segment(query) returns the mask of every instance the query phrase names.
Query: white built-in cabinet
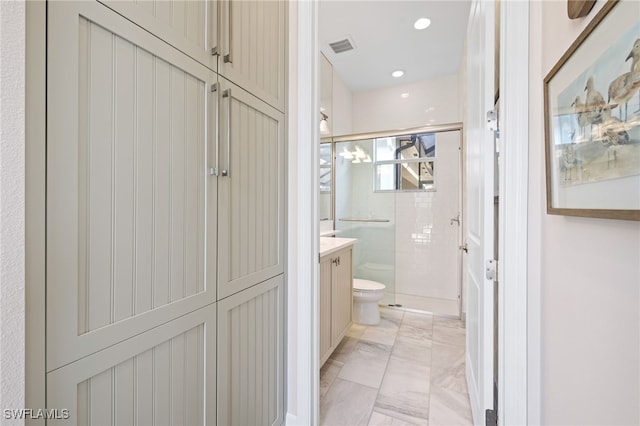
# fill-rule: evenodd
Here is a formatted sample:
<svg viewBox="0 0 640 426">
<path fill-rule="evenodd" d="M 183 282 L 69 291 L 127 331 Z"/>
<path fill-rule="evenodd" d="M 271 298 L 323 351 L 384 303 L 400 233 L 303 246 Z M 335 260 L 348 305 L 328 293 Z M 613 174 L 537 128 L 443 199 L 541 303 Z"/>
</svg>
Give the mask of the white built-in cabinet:
<svg viewBox="0 0 640 426">
<path fill-rule="evenodd" d="M 224 78 L 219 79 L 220 113 L 219 162 L 213 166 L 219 169 L 219 200 L 218 212 L 220 225 L 218 229 L 218 299 L 223 298 L 284 272 L 284 192 L 285 148 L 283 143 L 285 136 L 284 114 Z"/>
<path fill-rule="evenodd" d="M 213 0 L 100 0 L 101 2 L 133 22 L 197 61 L 213 70 L 217 70 L 217 53 L 219 48 L 220 34 L 219 15 L 220 7 L 219 3 Z"/>
<path fill-rule="evenodd" d="M 219 72 L 223 76 L 284 113 L 285 104 L 286 42 L 285 37 L 286 1 L 250 0 L 225 0 L 220 3 L 221 17 L 220 21 L 221 31 Z"/>
<path fill-rule="evenodd" d="M 352 247 L 350 246 L 320 258 L 320 365 L 324 364 L 331 354 L 337 347 L 345 335 L 352 322 L 353 298 L 353 280 Z"/>
<path fill-rule="evenodd" d="M 236 28 L 235 64 L 275 70 L 273 98 L 260 91 L 267 77 L 227 78 L 215 72 L 222 61 L 218 41 L 223 40 L 222 10 L 228 13 L 229 5 L 212 1 L 65 2 L 51 1 L 47 10 L 47 143 L 46 397 L 49 408 L 69 408 L 71 416 L 51 423 L 84 425 L 157 424 L 187 425 L 276 424 L 284 423 L 284 344 L 285 148 L 284 83 L 284 1 L 260 2 L 261 6 L 231 6 L 233 20 L 253 11 L 250 19 L 264 34 Z M 263 55 L 256 55 L 256 38 L 279 44 L 273 64 Z"/>
</svg>

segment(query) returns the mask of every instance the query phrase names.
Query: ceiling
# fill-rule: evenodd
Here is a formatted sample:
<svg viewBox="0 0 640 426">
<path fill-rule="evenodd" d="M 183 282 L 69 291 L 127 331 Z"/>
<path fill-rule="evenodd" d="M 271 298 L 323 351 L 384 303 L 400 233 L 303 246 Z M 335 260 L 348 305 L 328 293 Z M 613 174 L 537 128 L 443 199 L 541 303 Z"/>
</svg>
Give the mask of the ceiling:
<svg viewBox="0 0 640 426">
<path fill-rule="evenodd" d="M 353 0 L 349 1 L 333 0 L 320 0 L 319 5 L 319 38 L 320 48 L 347 86 L 354 92 L 376 89 L 454 74 L 458 72 L 462 57 L 470 4 L 470 0 L 435 1 L 431 0 L 409 1 Z M 336 55 L 328 44 L 349 37 L 355 44 L 356 49 Z M 414 30 L 413 23 L 422 16 L 431 19 L 431 25 L 423 30 Z M 391 76 L 391 72 L 398 69 L 405 70 L 405 75 L 397 79 Z"/>
</svg>

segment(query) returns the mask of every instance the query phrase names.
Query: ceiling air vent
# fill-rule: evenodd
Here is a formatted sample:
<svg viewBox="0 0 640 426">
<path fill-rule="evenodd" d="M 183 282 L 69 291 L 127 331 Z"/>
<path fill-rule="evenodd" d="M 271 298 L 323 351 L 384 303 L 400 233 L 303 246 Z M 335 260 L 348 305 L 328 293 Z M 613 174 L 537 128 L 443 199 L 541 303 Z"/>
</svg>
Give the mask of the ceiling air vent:
<svg viewBox="0 0 640 426">
<path fill-rule="evenodd" d="M 348 37 L 341 40 L 335 42 L 329 43 L 329 45 L 336 54 L 342 53 L 348 51 L 353 50 L 355 45 L 352 40 Z"/>
</svg>

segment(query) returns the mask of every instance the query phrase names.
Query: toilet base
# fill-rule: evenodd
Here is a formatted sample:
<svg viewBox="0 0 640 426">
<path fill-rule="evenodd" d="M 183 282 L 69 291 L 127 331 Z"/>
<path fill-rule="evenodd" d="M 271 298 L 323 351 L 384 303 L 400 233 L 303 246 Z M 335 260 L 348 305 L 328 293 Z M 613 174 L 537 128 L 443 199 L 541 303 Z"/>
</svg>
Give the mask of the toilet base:
<svg viewBox="0 0 640 426">
<path fill-rule="evenodd" d="M 358 303 L 354 303 L 353 320 L 355 323 L 363 325 L 376 325 L 380 322 L 380 318 L 379 307 L 377 302 L 370 302 Z"/>
</svg>

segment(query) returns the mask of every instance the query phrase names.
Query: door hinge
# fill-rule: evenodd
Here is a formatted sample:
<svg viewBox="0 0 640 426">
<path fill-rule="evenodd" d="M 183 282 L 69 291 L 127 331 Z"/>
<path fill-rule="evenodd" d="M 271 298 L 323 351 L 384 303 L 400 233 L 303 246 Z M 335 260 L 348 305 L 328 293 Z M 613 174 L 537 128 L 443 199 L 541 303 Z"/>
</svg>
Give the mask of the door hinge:
<svg viewBox="0 0 640 426">
<path fill-rule="evenodd" d="M 488 409 L 486 411 L 486 416 L 485 420 L 486 426 L 497 426 L 497 422 L 498 418 L 496 410 Z"/>
<path fill-rule="evenodd" d="M 495 110 L 488 110 L 486 114 L 488 130 L 492 131 L 496 131 L 498 127 L 497 122 L 498 118 L 497 113 Z"/>
<path fill-rule="evenodd" d="M 498 281 L 498 262 L 499 261 L 491 259 L 493 260 L 488 260 L 486 263 L 486 279 L 493 281 Z"/>
</svg>

